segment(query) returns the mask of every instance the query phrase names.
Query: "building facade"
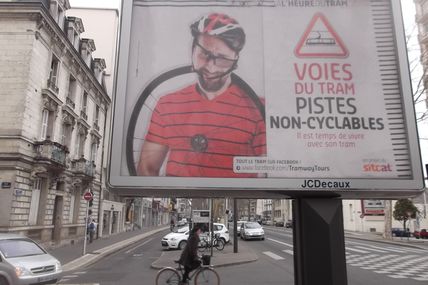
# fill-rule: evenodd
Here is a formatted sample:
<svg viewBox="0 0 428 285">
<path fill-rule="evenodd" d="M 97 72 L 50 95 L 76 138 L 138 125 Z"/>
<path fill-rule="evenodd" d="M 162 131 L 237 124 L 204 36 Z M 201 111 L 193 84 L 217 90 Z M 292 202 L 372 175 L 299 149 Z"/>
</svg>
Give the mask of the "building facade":
<svg viewBox="0 0 428 285">
<path fill-rule="evenodd" d="M 0 1 L 0 87 L 0 97 L 2 102 L 0 116 L 0 178 L 1 182 L 0 201 L 0 231 L 22 233 L 47 245 L 66 243 L 83 237 L 85 229 L 86 207 L 91 204 L 89 211 L 91 218 L 98 220 L 101 190 L 104 135 L 106 124 L 106 117 L 111 101 L 103 84 L 103 71 L 106 67 L 104 59 L 92 57 L 92 53 L 95 49 L 95 42 L 91 39 L 79 37 L 85 28 L 80 18 L 66 16 L 66 12 L 70 7 L 68 0 L 28 0 L 26 1 Z M 94 199 L 89 203 L 83 199 L 83 194 L 88 191 L 92 192 Z"/>
</svg>

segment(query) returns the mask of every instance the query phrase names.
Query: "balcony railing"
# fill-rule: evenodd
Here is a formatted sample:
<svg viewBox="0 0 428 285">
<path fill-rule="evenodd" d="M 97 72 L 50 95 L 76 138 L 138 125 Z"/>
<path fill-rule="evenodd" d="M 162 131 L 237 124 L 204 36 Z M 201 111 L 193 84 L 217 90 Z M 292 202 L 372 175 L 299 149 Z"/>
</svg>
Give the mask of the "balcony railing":
<svg viewBox="0 0 428 285">
<path fill-rule="evenodd" d="M 60 89 L 56 86 L 56 82 L 51 78 L 50 77 L 47 81 L 47 86 L 49 90 L 50 90 L 56 94 L 58 94 L 59 90 Z"/>
<path fill-rule="evenodd" d="M 94 177 L 95 175 L 96 164 L 92 161 L 88 161 L 84 158 L 83 157 L 79 159 L 77 159 L 72 161 L 72 165 L 71 170 L 76 174 L 83 174 L 90 177 Z"/>
<path fill-rule="evenodd" d="M 67 97 L 66 100 L 66 105 L 67 105 L 73 109 L 75 108 L 75 104 L 73 100 L 69 97 Z"/>
<path fill-rule="evenodd" d="M 56 142 L 53 142 L 48 139 L 47 140 L 38 142 L 35 143 L 36 160 L 43 160 L 53 162 L 58 164 L 62 166 L 62 167 L 66 167 L 66 160 L 68 152 L 68 151 L 67 147 Z"/>
</svg>

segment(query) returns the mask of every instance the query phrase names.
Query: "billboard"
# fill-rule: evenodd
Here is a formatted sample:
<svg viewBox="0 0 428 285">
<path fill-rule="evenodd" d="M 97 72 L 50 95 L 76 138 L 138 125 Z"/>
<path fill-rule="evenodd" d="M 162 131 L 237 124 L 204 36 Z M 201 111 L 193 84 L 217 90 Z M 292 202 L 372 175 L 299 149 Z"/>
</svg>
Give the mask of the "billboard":
<svg viewBox="0 0 428 285">
<path fill-rule="evenodd" d="M 362 206 L 362 214 L 365 216 L 383 216 L 385 213 L 385 205 L 384 200 L 361 200 Z"/>
<path fill-rule="evenodd" d="M 119 58 L 114 109 L 109 181 L 113 188 L 121 189 L 122 193 L 197 196 L 264 196 L 277 193 L 296 196 L 314 192 L 345 197 L 399 197 L 417 194 L 423 186 L 421 166 L 400 5 L 399 1 L 348 0 L 343 1 L 165 1 L 134 0 L 123 2 Z"/>
</svg>

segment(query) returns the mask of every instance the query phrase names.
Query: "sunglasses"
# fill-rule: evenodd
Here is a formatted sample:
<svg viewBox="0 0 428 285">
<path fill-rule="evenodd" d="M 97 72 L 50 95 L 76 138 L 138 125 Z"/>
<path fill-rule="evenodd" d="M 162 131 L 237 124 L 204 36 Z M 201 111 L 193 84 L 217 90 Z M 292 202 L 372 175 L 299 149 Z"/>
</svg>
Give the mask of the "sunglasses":
<svg viewBox="0 0 428 285">
<path fill-rule="evenodd" d="M 217 56 L 202 46 L 197 42 L 195 44 L 199 51 L 198 51 L 197 55 L 199 59 L 207 63 L 211 60 L 213 61 L 214 65 L 224 68 L 229 68 L 235 64 L 237 62 L 238 58 L 233 59 L 222 56 Z"/>
</svg>

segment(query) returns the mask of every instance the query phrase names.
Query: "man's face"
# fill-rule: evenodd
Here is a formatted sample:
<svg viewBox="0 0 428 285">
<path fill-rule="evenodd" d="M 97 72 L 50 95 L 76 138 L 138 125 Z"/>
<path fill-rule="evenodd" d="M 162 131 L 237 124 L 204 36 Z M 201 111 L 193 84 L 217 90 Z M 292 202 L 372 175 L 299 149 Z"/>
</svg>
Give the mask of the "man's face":
<svg viewBox="0 0 428 285">
<path fill-rule="evenodd" d="M 196 40 L 193 50 L 192 58 L 194 67 L 198 72 L 199 80 L 201 86 L 205 91 L 214 92 L 220 90 L 224 85 L 230 76 L 230 72 L 238 59 L 238 54 L 217 37 L 203 34 L 201 34 Z"/>
</svg>

